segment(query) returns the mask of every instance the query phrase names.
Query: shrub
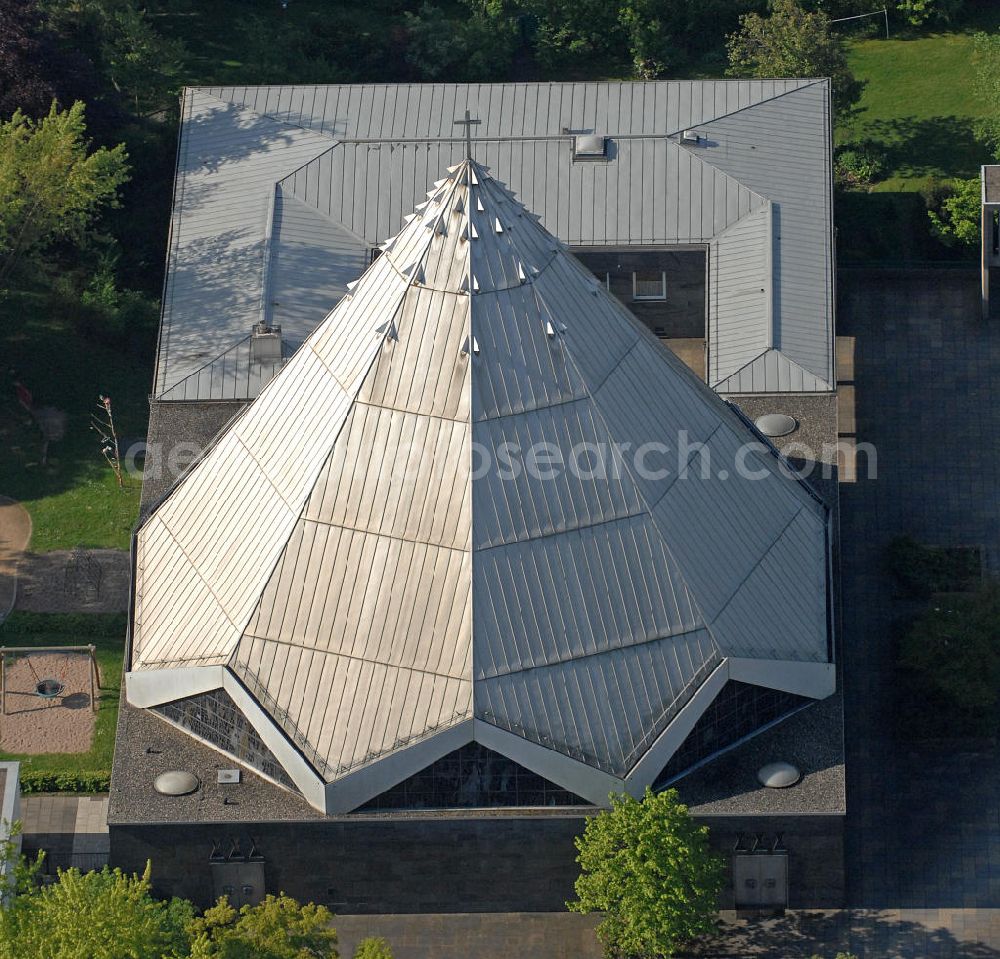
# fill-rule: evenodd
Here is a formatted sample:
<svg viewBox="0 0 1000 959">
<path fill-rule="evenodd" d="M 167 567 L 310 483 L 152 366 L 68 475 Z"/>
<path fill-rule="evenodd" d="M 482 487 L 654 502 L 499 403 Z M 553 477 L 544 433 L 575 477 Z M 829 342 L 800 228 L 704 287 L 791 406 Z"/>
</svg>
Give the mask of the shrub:
<svg viewBox="0 0 1000 959">
<path fill-rule="evenodd" d="M 353 959 L 393 959 L 393 955 L 390 947 L 386 939 L 382 937 L 367 937 L 359 942 L 353 953 Z"/>
<path fill-rule="evenodd" d="M 627 795 L 611 796 L 611 808 L 587 820 L 583 835 L 575 840 L 581 872 L 574 887 L 579 900 L 567 904 L 570 910 L 583 913 L 601 912 L 605 915 L 596 929 L 609 955 L 671 956 L 693 938 L 713 932 L 723 878 L 723 864 L 710 848 L 707 827 L 695 823 L 673 789 L 655 795 L 648 787 L 641 802 Z"/>
<path fill-rule="evenodd" d="M 1000 586 L 990 584 L 970 596 L 949 596 L 914 620 L 900 645 L 899 664 L 912 673 L 915 680 L 960 716 L 977 716 L 990 727 L 985 731 L 992 733 L 996 723 L 995 712 L 1000 692 Z"/>
<path fill-rule="evenodd" d="M 940 210 L 928 209 L 928 216 L 931 222 L 931 232 L 947 246 L 975 247 L 980 242 L 981 222 L 981 180 L 977 177 L 966 180 L 953 180 L 940 200 Z"/>
<path fill-rule="evenodd" d="M 59 773 L 31 771 L 22 766 L 20 778 L 22 794 L 51 793 L 55 792 L 90 794 L 107 792 L 110 787 L 110 770 L 65 772 Z"/>
<path fill-rule="evenodd" d="M 901 594 L 907 598 L 926 598 L 936 592 L 960 591 L 974 589 L 981 578 L 981 560 L 978 550 L 970 548 L 939 548 L 926 546 L 907 536 L 898 536 L 887 545 L 885 556 L 885 568 L 894 579 Z"/>
<path fill-rule="evenodd" d="M 867 185 L 880 178 L 885 169 L 886 163 L 885 151 L 877 144 L 870 141 L 865 141 L 853 144 L 847 144 L 839 148 L 835 154 L 835 177 L 839 184 L 852 187 Z"/>
</svg>

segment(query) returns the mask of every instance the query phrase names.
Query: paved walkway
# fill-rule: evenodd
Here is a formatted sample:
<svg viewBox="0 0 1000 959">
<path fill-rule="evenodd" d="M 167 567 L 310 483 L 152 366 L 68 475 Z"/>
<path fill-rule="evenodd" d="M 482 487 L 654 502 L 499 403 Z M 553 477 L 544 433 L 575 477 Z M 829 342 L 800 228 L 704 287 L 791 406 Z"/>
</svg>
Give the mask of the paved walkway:
<svg viewBox="0 0 1000 959">
<path fill-rule="evenodd" d="M 57 868 L 77 867 L 84 871 L 102 867 L 108 863 L 109 847 L 107 820 L 108 796 L 78 796 L 44 795 L 23 797 L 21 815 L 23 826 L 23 849 L 25 854 L 32 857 L 40 849 L 46 850 L 45 873 L 54 874 Z"/>
<path fill-rule="evenodd" d="M 923 542 L 944 545 L 983 544 L 991 557 L 1000 557 L 1000 323 L 987 327 L 978 322 L 978 279 L 971 273 L 845 274 L 841 273 L 839 333 L 856 336 L 855 370 L 858 441 L 874 443 L 878 451 L 878 477 L 866 478 L 861 458 L 858 483 L 842 485 L 842 617 L 845 675 L 848 790 L 847 854 L 851 912 L 795 914 L 772 923 L 735 926 L 713 956 L 828 956 L 844 948 L 869 959 L 936 959 L 940 957 L 1000 957 L 1000 750 L 909 748 L 896 743 L 893 735 L 891 622 L 905 611 L 893 598 L 880 566 L 884 545 L 895 535 L 908 532 Z"/>
<path fill-rule="evenodd" d="M 0 496 L 0 623 L 4 620 L 13 608 L 16 599 L 18 567 L 19 559 L 29 543 L 32 529 L 30 516 L 22 505 L 6 497 Z"/>
<path fill-rule="evenodd" d="M 489 913 L 481 914 L 338 916 L 336 922 L 341 956 L 350 956 L 359 940 L 368 936 L 382 936 L 389 942 L 395 959 L 538 959 L 601 959 L 603 954 L 594 932 L 596 920 L 592 917 L 568 913 Z"/>
</svg>

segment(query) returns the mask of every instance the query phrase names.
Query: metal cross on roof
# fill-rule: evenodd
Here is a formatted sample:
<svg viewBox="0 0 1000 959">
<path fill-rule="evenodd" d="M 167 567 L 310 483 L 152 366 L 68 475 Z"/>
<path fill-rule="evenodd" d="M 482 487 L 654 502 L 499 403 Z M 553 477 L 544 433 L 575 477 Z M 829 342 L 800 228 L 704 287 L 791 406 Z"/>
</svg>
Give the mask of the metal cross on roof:
<svg viewBox="0 0 1000 959">
<path fill-rule="evenodd" d="M 466 146 L 467 158 L 472 160 L 472 143 L 471 130 L 473 125 L 479 125 L 482 121 L 479 119 L 473 119 L 469 110 L 466 110 L 464 118 L 454 121 L 455 125 L 465 125 Z"/>
</svg>

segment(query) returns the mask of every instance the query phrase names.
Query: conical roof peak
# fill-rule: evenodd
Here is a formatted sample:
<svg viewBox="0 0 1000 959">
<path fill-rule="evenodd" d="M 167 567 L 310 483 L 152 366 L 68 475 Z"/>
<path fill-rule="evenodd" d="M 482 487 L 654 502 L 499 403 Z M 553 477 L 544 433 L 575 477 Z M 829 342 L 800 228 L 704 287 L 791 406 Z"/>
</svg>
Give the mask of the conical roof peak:
<svg viewBox="0 0 1000 959">
<path fill-rule="evenodd" d="M 826 512 L 765 453 L 751 454 L 756 482 L 693 473 L 682 481 L 676 468 L 643 470 L 635 453 L 655 446 L 677 458 L 679 437 L 729 461 L 751 436 L 722 402 L 645 331 L 485 167 L 469 159 L 448 170 L 343 301 L 138 532 L 132 671 L 220 664 L 239 679 L 327 783 L 335 784 L 420 741 L 475 728 L 520 739 L 602 776 L 625 778 L 711 674 L 731 658 L 826 665 Z M 590 793 L 607 795 L 608 781 L 596 778 Z M 604 469 L 589 469 L 592 452 L 604 457 Z M 531 459 L 541 447 L 546 457 L 540 471 Z"/>
</svg>

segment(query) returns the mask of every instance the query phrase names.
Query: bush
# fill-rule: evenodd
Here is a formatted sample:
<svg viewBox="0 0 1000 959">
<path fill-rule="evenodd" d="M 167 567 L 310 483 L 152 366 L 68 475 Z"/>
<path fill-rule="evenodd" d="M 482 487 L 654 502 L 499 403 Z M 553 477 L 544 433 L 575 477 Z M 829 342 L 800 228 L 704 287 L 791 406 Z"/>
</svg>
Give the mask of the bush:
<svg viewBox="0 0 1000 959">
<path fill-rule="evenodd" d="M 22 766 L 20 777 L 21 789 L 23 794 L 54 793 L 70 793 L 91 794 L 109 792 L 111 773 L 107 770 L 56 773 L 31 771 Z"/>
<path fill-rule="evenodd" d="M 846 144 L 836 150 L 835 157 L 835 176 L 837 184 L 849 187 L 856 187 L 870 184 L 880 178 L 886 167 L 886 153 L 879 145 L 867 140 L 853 144 Z"/>
<path fill-rule="evenodd" d="M 382 937 L 367 937 L 359 942 L 353 953 L 353 959 L 393 959 L 393 955 L 390 947 L 386 939 Z"/>
<path fill-rule="evenodd" d="M 488 13 L 472 12 L 453 20 L 441 8 L 424 2 L 417 13 L 404 12 L 406 44 L 404 59 L 417 78 L 427 80 L 445 79 L 466 82 L 503 80 L 509 74 L 516 41 L 516 22 L 502 15 L 492 16 Z"/>
<path fill-rule="evenodd" d="M 695 822 L 674 789 L 655 794 L 648 787 L 641 802 L 627 795 L 611 796 L 611 808 L 587 820 L 583 835 L 575 840 L 581 872 L 574 885 L 578 900 L 566 904 L 571 911 L 604 913 L 597 930 L 609 956 L 671 956 L 691 940 L 714 931 L 724 870 L 722 862 L 710 847 L 708 828 Z"/>
<path fill-rule="evenodd" d="M 1000 586 L 991 584 L 968 596 L 950 596 L 915 619 L 900 643 L 899 664 L 909 675 L 917 691 L 925 690 L 941 702 L 961 720 L 976 719 L 980 730 L 992 735 L 996 726 L 996 709 L 1000 692 Z"/>
<path fill-rule="evenodd" d="M 928 209 L 932 234 L 947 246 L 973 247 L 979 245 L 981 232 L 981 180 L 977 177 L 966 180 L 953 180 L 943 189 L 939 187 L 939 209 Z"/>
<path fill-rule="evenodd" d="M 973 590 L 981 580 L 981 558 L 978 550 L 966 547 L 954 548 L 943 548 L 931 547 L 921 544 L 909 536 L 898 536 L 888 544 L 885 556 L 885 567 L 895 581 L 902 597 L 915 599 L 926 598 L 935 593 Z"/>
</svg>

